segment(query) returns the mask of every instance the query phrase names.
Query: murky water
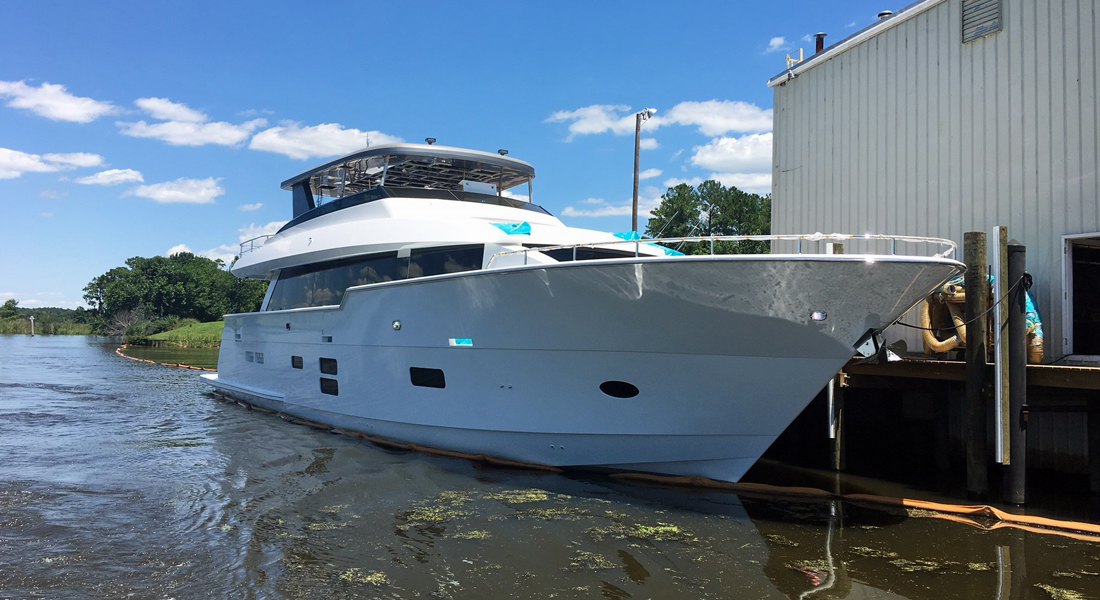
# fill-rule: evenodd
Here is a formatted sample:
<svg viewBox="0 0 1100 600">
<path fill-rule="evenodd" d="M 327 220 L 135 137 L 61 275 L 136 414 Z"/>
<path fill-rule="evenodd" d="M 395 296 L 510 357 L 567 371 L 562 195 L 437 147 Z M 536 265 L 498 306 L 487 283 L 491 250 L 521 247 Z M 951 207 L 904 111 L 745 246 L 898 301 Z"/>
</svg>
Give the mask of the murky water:
<svg viewBox="0 0 1100 600">
<path fill-rule="evenodd" d="M 785 502 L 727 494 L 639 487 L 596 475 L 561 475 L 487 468 L 462 460 L 391 451 L 358 440 L 295 425 L 212 398 L 193 371 L 148 365 L 116 356 L 114 346 L 83 337 L 0 336 L 0 598 L 626 598 L 1100 598 L 1100 543 L 1010 529 L 984 530 L 943 519 L 832 502 Z"/>
</svg>

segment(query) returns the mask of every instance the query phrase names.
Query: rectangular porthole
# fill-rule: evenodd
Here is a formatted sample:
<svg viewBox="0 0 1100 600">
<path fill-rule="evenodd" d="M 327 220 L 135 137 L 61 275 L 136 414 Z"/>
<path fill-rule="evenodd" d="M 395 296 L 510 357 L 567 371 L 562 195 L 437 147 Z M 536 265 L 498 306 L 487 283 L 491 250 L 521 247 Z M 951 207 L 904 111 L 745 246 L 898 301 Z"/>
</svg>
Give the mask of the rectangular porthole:
<svg viewBox="0 0 1100 600">
<path fill-rule="evenodd" d="M 339 394 L 338 384 L 338 380 L 327 378 L 320 378 L 320 389 L 323 394 L 334 395 L 334 396 Z"/>
<path fill-rule="evenodd" d="M 320 358 L 320 369 L 321 373 L 329 375 L 337 375 L 338 373 L 337 359 L 327 358 Z"/>
<path fill-rule="evenodd" d="M 246 351 L 245 354 L 245 358 L 246 362 L 254 362 L 254 353 L 251 351 Z"/>
<path fill-rule="evenodd" d="M 255 353 L 255 362 L 258 364 L 263 364 L 264 362 L 264 354 L 259 352 Z"/>
<path fill-rule="evenodd" d="M 414 367 L 410 367 L 410 377 L 411 383 L 415 386 L 443 389 L 446 386 L 444 373 L 442 369 Z"/>
<path fill-rule="evenodd" d="M 292 368 L 299 369 L 303 369 L 303 358 L 300 356 L 291 356 L 291 364 Z"/>
</svg>

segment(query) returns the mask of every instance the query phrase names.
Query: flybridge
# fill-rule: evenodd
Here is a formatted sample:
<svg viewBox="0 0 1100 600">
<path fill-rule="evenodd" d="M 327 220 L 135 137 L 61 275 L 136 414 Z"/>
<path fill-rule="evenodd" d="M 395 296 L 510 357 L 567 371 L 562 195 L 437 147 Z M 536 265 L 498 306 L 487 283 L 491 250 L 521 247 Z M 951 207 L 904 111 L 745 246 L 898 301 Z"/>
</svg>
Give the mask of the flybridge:
<svg viewBox="0 0 1100 600">
<path fill-rule="evenodd" d="M 283 182 L 281 187 L 293 192 L 294 220 L 332 201 L 359 196 L 366 202 L 376 196 L 383 197 L 401 195 L 399 190 L 439 190 L 459 200 L 470 194 L 495 196 L 505 199 L 504 191 L 526 183 L 528 203 L 531 197 L 531 183 L 534 177 L 534 169 L 530 164 L 498 154 L 441 146 L 417 144 L 391 144 L 367 148 L 344 156 L 309 170 Z M 510 199 L 517 204 L 522 201 Z"/>
</svg>

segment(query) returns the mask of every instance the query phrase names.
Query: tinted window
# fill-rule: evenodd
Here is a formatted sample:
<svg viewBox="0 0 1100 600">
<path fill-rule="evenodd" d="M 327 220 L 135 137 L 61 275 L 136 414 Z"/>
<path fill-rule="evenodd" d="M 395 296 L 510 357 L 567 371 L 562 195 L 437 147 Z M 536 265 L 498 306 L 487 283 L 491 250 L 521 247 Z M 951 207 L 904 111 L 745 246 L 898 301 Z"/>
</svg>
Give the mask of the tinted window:
<svg viewBox="0 0 1100 600">
<path fill-rule="evenodd" d="M 460 272 L 480 269 L 483 261 L 483 246 L 473 246 L 413 251 L 411 257 L 408 276 L 411 278 Z"/>
<path fill-rule="evenodd" d="M 320 358 L 320 371 L 325 374 L 336 375 L 338 374 L 338 367 L 336 359 L 328 358 Z"/>
<path fill-rule="evenodd" d="M 413 251 L 410 257 L 399 258 L 393 253 L 350 258 L 285 269 L 280 272 L 266 310 L 279 310 L 340 304 L 346 288 L 358 286 L 425 276 L 476 270 L 482 267 L 484 247 L 479 245 Z"/>
</svg>

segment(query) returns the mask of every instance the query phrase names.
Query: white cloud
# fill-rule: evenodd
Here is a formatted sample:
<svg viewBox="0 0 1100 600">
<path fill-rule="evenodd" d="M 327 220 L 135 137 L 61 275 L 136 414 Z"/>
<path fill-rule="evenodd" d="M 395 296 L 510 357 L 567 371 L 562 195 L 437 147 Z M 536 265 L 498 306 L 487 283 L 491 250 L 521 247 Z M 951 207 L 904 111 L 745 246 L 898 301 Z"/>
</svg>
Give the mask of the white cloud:
<svg viewBox="0 0 1100 600">
<path fill-rule="evenodd" d="M 763 195 L 771 192 L 771 185 L 772 177 L 771 173 L 712 173 L 709 178 L 719 182 L 726 187 L 734 186 L 744 191 Z"/>
<path fill-rule="evenodd" d="M 268 124 L 265 119 L 257 119 L 239 124 L 221 122 L 167 121 L 149 124 L 143 120 L 131 123 L 123 122 L 116 123 L 122 134 L 133 137 L 158 139 L 173 145 L 197 146 L 209 144 L 232 146 L 240 143 L 247 139 L 253 131 Z"/>
<path fill-rule="evenodd" d="M 173 181 L 149 185 L 140 186 L 130 191 L 125 195 L 134 195 L 151 199 L 159 203 L 185 203 L 206 204 L 214 202 L 214 198 L 226 192 L 217 182 L 221 179 L 210 178 L 199 179 L 180 178 Z"/>
<path fill-rule="evenodd" d="M 164 98 L 149 97 L 135 100 L 134 104 L 154 118 L 158 120 L 202 123 L 208 121 L 208 116 L 181 103 L 176 103 Z"/>
<path fill-rule="evenodd" d="M 645 150 L 650 150 L 658 148 L 659 144 L 656 139 L 652 138 L 641 138 L 639 145 L 640 149 Z"/>
<path fill-rule="evenodd" d="M 46 189 L 39 192 L 39 196 L 45 198 L 55 200 L 62 199 L 68 196 L 68 191 L 60 191 L 52 189 Z"/>
<path fill-rule="evenodd" d="M 639 173 L 639 179 L 641 180 L 653 178 L 658 177 L 662 174 L 662 170 L 655 168 L 650 168 L 644 170 Z"/>
<path fill-rule="evenodd" d="M 50 154 L 42 155 L 32 154 L 0 147 L 0 179 L 7 179 L 16 178 L 27 172 L 54 172 L 82 166 L 93 166 L 102 162 L 102 156 L 86 153 Z"/>
<path fill-rule="evenodd" d="M 300 123 L 284 120 L 280 125 L 257 133 L 252 139 L 249 145 L 251 149 L 278 153 L 296 159 L 304 159 L 345 154 L 369 145 L 373 145 L 402 142 L 402 139 L 376 131 L 363 131 L 352 128 L 346 128 L 336 123 L 331 123 L 302 127 Z"/>
<path fill-rule="evenodd" d="M 856 27 L 857 23 L 856 21 L 853 21 L 846 25 L 847 28 L 852 28 Z"/>
<path fill-rule="evenodd" d="M 187 244 L 178 244 L 165 252 L 164 256 L 170 256 L 181 253 L 189 253 L 214 260 L 220 260 L 226 265 L 231 264 L 233 260 L 237 255 L 239 247 L 234 245 L 224 244 L 217 247 L 205 250 L 193 251 Z"/>
<path fill-rule="evenodd" d="M 813 37 L 809 34 L 806 34 L 800 38 L 801 40 L 802 41 L 806 43 L 810 43 L 815 41 Z"/>
<path fill-rule="evenodd" d="M 263 203 L 256 202 L 258 203 L 240 205 L 239 210 L 244 211 L 253 211 L 257 210 L 263 206 Z"/>
<path fill-rule="evenodd" d="M 55 213 L 51 212 L 42 212 L 41 211 L 40 216 L 45 217 L 53 217 Z"/>
<path fill-rule="evenodd" d="M 569 122 L 568 129 L 570 133 L 566 141 L 572 141 L 575 136 L 602 133 L 608 131 L 618 135 L 626 135 L 634 132 L 635 126 L 635 116 L 626 105 L 597 105 L 584 107 L 573 111 L 556 111 L 545 121 L 550 122 Z"/>
<path fill-rule="evenodd" d="M 602 199 L 589 198 L 580 202 L 582 203 L 596 206 L 596 208 L 577 208 L 571 205 L 566 207 L 561 214 L 566 217 L 589 217 L 630 216 L 632 212 L 632 199 L 628 199 L 619 204 L 609 204 Z M 651 211 L 657 208 L 661 201 L 660 195 L 662 191 L 652 186 L 648 186 L 639 192 L 638 207 L 639 219 L 648 219 L 651 215 Z M 625 224 L 623 230 L 627 228 L 629 224 Z"/>
<path fill-rule="evenodd" d="M 242 242 L 264 235 L 270 235 L 275 233 L 289 221 L 274 221 L 263 225 L 251 224 L 239 229 L 239 241 Z"/>
<path fill-rule="evenodd" d="M 770 39 L 765 53 L 769 53 L 786 50 L 790 47 L 787 43 L 784 37 L 774 37 Z"/>
<path fill-rule="evenodd" d="M 106 114 L 117 112 L 117 107 L 110 103 L 70 94 L 63 85 L 44 83 L 38 87 L 27 86 L 24 82 L 0 81 L 0 97 L 10 98 L 6 106 L 26 109 L 36 114 L 54 120 L 84 123 L 90 122 Z"/>
<path fill-rule="evenodd" d="M 92 167 L 101 165 L 104 161 L 103 157 L 99 155 L 90 153 L 50 153 L 42 156 L 46 161 L 62 165 L 69 168 L 82 167 Z"/>
<path fill-rule="evenodd" d="M 739 138 L 725 137 L 712 139 L 708 144 L 694 148 L 694 154 L 690 160 L 696 166 L 718 172 L 729 173 L 770 171 L 772 152 L 772 132 L 760 134 L 748 134 Z"/>
<path fill-rule="evenodd" d="M 753 104 L 741 101 L 728 101 L 711 100 L 702 102 L 687 101 L 677 104 L 663 116 L 655 117 L 660 124 L 674 123 L 689 126 L 698 126 L 701 133 L 710 136 L 723 135 L 729 132 L 762 132 L 771 130 L 773 110 L 760 108 Z"/>
<path fill-rule="evenodd" d="M 687 179 L 683 178 L 672 178 L 665 180 L 664 184 L 666 188 L 671 188 L 681 184 L 686 184 L 695 187 L 704 181 L 700 176 Z"/>
<path fill-rule="evenodd" d="M 107 186 L 133 182 L 144 182 L 142 174 L 138 171 L 131 169 L 110 169 L 76 179 L 74 183 L 90 185 L 103 185 Z"/>
</svg>

